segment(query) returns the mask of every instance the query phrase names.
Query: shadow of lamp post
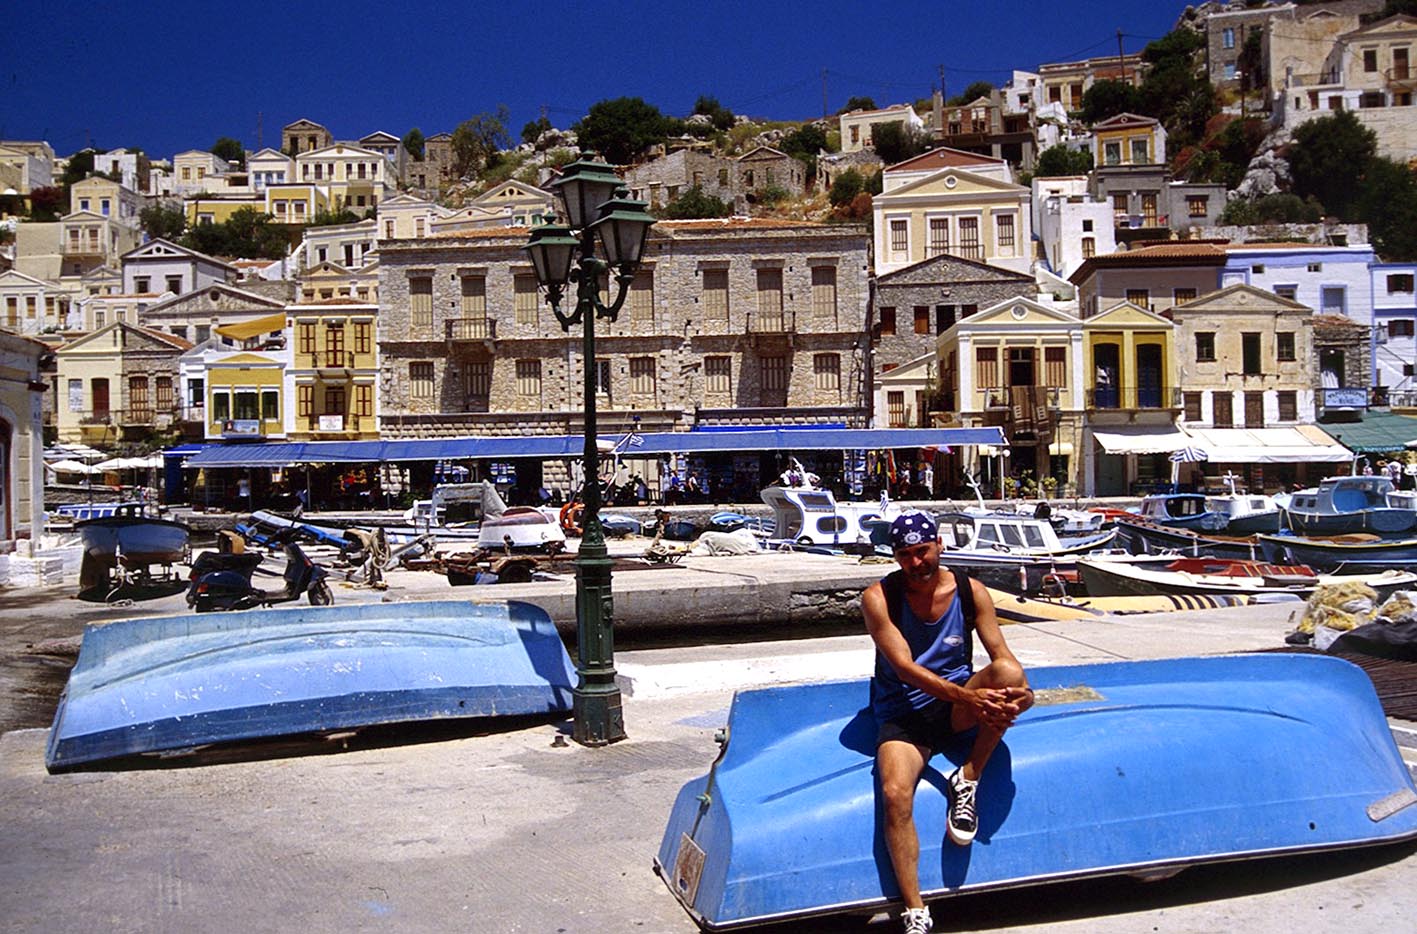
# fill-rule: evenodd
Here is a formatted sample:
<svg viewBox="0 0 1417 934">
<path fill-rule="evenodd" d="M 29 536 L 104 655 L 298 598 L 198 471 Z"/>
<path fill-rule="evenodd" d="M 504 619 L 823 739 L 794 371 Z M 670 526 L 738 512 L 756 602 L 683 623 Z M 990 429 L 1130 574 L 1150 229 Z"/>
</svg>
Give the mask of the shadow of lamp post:
<svg viewBox="0 0 1417 934">
<path fill-rule="evenodd" d="M 614 169 L 589 154 L 567 166 L 554 186 L 568 226 L 550 224 L 534 227 L 525 248 L 558 322 L 568 333 L 575 324 L 583 325 L 584 433 L 583 533 L 576 560 L 577 661 L 578 683 L 573 692 L 574 739 L 585 746 L 602 746 L 625 738 L 620 691 L 615 681 L 610 560 L 600 519 L 601 495 L 598 479 L 599 453 L 597 445 L 595 319 L 616 319 L 639 267 L 649 227 L 654 223 L 643 202 L 629 200 Z M 599 301 L 599 278 L 613 274 L 616 285 L 615 299 L 609 306 Z M 569 289 L 574 289 L 574 307 L 567 313 L 560 304 Z"/>
</svg>

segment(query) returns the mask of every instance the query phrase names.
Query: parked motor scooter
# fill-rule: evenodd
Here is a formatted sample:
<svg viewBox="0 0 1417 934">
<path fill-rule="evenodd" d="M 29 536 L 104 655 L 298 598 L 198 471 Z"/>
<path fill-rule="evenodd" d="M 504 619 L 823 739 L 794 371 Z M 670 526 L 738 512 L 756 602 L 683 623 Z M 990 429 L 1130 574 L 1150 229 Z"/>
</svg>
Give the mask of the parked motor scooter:
<svg viewBox="0 0 1417 934">
<path fill-rule="evenodd" d="M 334 600 L 326 580 L 329 573 L 311 561 L 294 541 L 287 538 L 282 545 L 286 559 L 283 588 L 272 591 L 264 590 L 252 584 L 252 575 L 262 559 L 258 553 L 203 552 L 194 563 L 191 576 L 192 584 L 187 596 L 188 605 L 198 612 L 246 609 L 293 601 L 306 594 L 311 605 L 318 606 L 330 605 Z"/>
</svg>

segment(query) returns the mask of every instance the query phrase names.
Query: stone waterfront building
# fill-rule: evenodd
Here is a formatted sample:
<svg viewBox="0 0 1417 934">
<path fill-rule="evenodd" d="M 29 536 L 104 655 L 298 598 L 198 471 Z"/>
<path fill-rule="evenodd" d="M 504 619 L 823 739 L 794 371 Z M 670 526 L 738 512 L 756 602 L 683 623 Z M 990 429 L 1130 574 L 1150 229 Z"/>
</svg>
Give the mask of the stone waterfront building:
<svg viewBox="0 0 1417 934">
<path fill-rule="evenodd" d="M 636 417 L 643 431 L 671 431 L 705 427 L 799 424 L 866 425 L 868 234 L 863 227 L 737 218 L 657 223 L 652 229 L 645 259 L 616 322 L 597 321 L 597 378 L 601 429 L 607 434 L 625 431 Z M 583 367 L 580 326 L 564 332 L 538 289 L 525 252 L 526 228 L 503 228 L 380 243 L 381 432 L 385 438 L 475 435 L 576 434 L 582 430 Z"/>
</svg>

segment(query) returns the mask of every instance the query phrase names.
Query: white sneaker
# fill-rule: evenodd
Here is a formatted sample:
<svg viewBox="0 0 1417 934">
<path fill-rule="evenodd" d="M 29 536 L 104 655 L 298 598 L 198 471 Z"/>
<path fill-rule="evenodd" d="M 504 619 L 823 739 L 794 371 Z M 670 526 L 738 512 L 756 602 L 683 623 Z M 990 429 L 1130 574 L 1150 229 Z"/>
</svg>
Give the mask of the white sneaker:
<svg viewBox="0 0 1417 934">
<path fill-rule="evenodd" d="M 904 934 L 930 934 L 933 930 L 933 920 L 927 906 L 915 909 L 906 909 L 902 916 L 904 927 Z"/>
</svg>

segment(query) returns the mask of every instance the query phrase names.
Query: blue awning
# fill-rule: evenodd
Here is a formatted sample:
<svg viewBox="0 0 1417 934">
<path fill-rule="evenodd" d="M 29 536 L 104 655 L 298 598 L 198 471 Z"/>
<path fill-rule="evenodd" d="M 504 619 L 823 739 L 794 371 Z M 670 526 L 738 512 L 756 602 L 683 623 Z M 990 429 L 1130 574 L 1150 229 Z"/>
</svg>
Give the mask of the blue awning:
<svg viewBox="0 0 1417 934">
<path fill-rule="evenodd" d="M 210 445 L 195 443 L 189 443 L 167 448 L 161 452 L 164 457 L 187 457 L 199 453 Z"/>
<path fill-rule="evenodd" d="M 211 445 L 186 460 L 187 467 L 271 467 L 319 463 L 365 463 L 477 459 L 500 460 L 523 458 L 550 459 L 579 457 L 585 442 L 578 434 L 553 436 L 485 437 L 338 442 L 299 442 Z M 641 444 L 621 446 L 628 456 L 651 456 L 673 453 L 722 453 L 745 451 L 869 450 L 1005 444 L 1000 428 L 841 429 L 798 426 L 725 431 L 643 433 Z M 621 437 L 601 437 L 604 444 L 619 444 Z"/>
</svg>

